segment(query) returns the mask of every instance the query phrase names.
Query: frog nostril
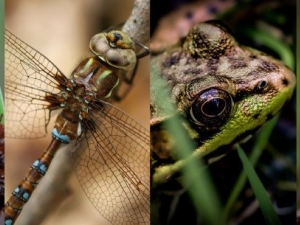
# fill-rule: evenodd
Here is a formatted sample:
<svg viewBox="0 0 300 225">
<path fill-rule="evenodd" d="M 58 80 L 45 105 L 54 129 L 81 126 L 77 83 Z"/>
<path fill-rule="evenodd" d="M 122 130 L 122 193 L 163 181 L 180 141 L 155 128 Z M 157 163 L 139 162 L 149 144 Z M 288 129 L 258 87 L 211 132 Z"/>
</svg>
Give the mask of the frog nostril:
<svg viewBox="0 0 300 225">
<path fill-rule="evenodd" d="M 286 78 L 284 78 L 282 79 L 282 83 L 284 86 L 288 86 L 289 82 Z"/>
<path fill-rule="evenodd" d="M 264 90 L 268 85 L 268 82 L 265 80 L 263 80 L 259 82 L 256 87 L 257 90 L 260 91 Z"/>
</svg>

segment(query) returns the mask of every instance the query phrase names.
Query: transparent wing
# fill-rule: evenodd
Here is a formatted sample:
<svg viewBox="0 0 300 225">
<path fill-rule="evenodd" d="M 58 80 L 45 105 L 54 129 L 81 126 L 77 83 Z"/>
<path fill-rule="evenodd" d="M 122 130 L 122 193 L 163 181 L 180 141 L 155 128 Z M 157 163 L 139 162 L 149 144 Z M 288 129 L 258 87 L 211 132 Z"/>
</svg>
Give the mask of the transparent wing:
<svg viewBox="0 0 300 225">
<path fill-rule="evenodd" d="M 46 132 L 46 127 L 49 121 L 51 101 L 55 99 L 56 94 L 60 92 L 60 89 L 66 85 L 67 79 L 52 62 L 40 53 L 28 45 L 6 30 L 5 33 L 5 99 L 6 121 L 7 130 L 6 135 L 8 137 L 19 138 L 35 138 L 45 136 Z"/>
<path fill-rule="evenodd" d="M 149 138 L 149 132 L 128 116 L 123 112 L 111 105 L 106 103 L 104 109 L 99 108 L 99 112 L 92 115 L 91 121 L 87 121 L 83 124 L 83 128 L 87 129 L 78 140 L 77 146 L 72 155 L 72 159 L 77 177 L 87 196 L 99 212 L 111 222 L 115 225 L 124 224 L 150 224 L 150 161 Z"/>
</svg>

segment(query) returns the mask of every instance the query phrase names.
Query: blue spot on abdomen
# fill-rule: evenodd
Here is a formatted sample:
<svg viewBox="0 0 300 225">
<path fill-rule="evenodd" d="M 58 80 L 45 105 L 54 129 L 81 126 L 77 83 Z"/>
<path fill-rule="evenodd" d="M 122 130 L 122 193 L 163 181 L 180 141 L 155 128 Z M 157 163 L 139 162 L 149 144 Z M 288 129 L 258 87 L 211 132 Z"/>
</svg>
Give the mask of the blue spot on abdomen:
<svg viewBox="0 0 300 225">
<path fill-rule="evenodd" d="M 70 143 L 70 137 L 67 135 L 63 135 L 58 132 L 56 128 L 55 127 L 52 131 L 52 136 L 56 139 L 60 140 L 61 142 L 66 144 Z"/>
<path fill-rule="evenodd" d="M 45 175 L 45 172 L 46 174 L 48 168 L 46 164 L 42 163 L 40 160 L 36 160 L 32 165 L 32 168 L 38 171 L 42 174 Z"/>
</svg>

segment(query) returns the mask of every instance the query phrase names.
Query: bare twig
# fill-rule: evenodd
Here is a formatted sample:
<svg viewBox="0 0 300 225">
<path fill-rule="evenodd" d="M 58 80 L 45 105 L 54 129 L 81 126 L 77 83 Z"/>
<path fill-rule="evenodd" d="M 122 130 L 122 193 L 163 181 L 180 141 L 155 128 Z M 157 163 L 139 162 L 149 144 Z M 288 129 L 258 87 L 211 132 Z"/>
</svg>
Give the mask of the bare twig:
<svg viewBox="0 0 300 225">
<path fill-rule="evenodd" d="M 149 27 L 150 23 L 150 0 L 135 0 L 134 7 L 130 16 L 124 25 L 122 30 L 126 33 L 128 34 L 136 40 L 143 44 L 145 44 L 149 42 L 150 31 Z"/>
</svg>

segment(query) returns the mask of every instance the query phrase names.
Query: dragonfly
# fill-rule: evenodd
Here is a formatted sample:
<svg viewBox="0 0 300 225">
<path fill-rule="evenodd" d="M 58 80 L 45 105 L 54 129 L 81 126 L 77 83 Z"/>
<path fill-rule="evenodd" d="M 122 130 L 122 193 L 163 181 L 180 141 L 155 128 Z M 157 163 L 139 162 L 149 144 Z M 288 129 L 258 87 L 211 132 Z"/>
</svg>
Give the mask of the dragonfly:
<svg viewBox="0 0 300 225">
<path fill-rule="evenodd" d="M 46 57 L 7 30 L 5 30 L 5 77 L 6 125 L 7 129 L 6 137 L 15 138 L 38 138 L 46 136 L 46 129 L 53 111 L 59 110 L 52 133 L 52 139 L 46 151 L 34 162 L 23 180 L 14 190 L 11 196 L 5 205 L 5 225 L 10 225 L 14 224 L 24 205 L 28 200 L 41 179 L 45 175 L 56 152 L 62 147 L 71 143 L 75 143 L 75 147 L 70 151 L 70 156 L 75 173 L 86 195 L 100 214 L 113 224 L 149 224 L 150 218 L 150 180 L 149 131 L 143 127 L 121 110 L 110 103 L 116 100 L 121 100 L 128 94 L 128 89 L 122 92 L 122 83 L 132 83 L 137 65 L 137 60 L 149 54 L 149 49 L 119 30 L 113 30 L 97 34 L 91 39 L 90 48 L 94 55 L 80 62 L 68 78 Z M 138 48 L 143 50 L 138 53 Z"/>
</svg>

